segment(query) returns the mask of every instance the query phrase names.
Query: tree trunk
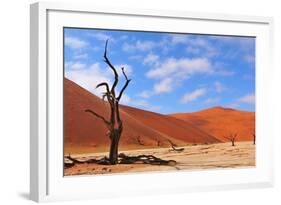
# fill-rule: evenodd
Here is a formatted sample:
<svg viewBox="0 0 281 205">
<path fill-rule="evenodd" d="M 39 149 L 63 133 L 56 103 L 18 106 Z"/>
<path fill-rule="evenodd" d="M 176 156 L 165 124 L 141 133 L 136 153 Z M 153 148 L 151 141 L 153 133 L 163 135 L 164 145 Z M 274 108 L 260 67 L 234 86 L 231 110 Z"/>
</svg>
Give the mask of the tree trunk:
<svg viewBox="0 0 281 205">
<path fill-rule="evenodd" d="M 107 46 L 108 40 L 107 40 L 105 45 L 104 56 L 104 60 L 107 65 L 111 68 L 114 74 L 114 76 L 115 80 L 110 90 L 108 83 L 107 82 L 103 82 L 99 83 L 96 87 L 97 88 L 104 86 L 106 88 L 106 92 L 103 95 L 103 99 L 106 98 L 109 104 L 111 113 L 110 118 L 110 120 L 108 120 L 102 116 L 95 112 L 89 109 L 86 109 L 85 112 L 88 112 L 92 114 L 100 119 L 105 123 L 108 128 L 110 134 L 109 135 L 111 142 L 109 154 L 109 160 L 110 164 L 115 165 L 113 164 L 118 164 L 118 146 L 121 135 L 123 130 L 122 121 L 120 117 L 119 108 L 119 102 L 121 99 L 123 93 L 129 84 L 130 80 L 132 79 L 128 79 L 123 67 L 121 69 L 126 81 L 119 94 L 117 98 L 115 94 L 115 89 L 118 83 L 118 77 L 119 79 L 118 73 L 114 66 L 111 63 L 107 57 Z M 118 127 L 116 129 L 116 125 L 117 123 Z"/>
<path fill-rule="evenodd" d="M 113 165 L 118 163 L 118 149 L 119 141 L 121 134 L 120 130 L 118 129 L 114 129 L 114 130 L 111 136 L 111 143 L 109 157 L 110 164 L 112 164 Z"/>
</svg>

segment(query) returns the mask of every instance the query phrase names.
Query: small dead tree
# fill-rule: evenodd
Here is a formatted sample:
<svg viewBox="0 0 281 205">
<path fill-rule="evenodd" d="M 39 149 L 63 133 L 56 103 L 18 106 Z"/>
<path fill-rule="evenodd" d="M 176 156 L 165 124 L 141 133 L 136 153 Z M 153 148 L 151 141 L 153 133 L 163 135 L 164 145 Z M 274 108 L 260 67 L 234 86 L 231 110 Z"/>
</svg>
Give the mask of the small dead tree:
<svg viewBox="0 0 281 205">
<path fill-rule="evenodd" d="M 183 148 L 176 148 L 177 145 L 172 142 L 172 141 L 168 139 L 167 141 L 169 142 L 172 148 L 171 152 L 172 151 L 181 152 L 185 149 Z"/>
<path fill-rule="evenodd" d="M 136 138 L 138 144 L 144 146 L 145 145 L 141 139 L 140 135 L 139 137 L 138 135 Z"/>
<path fill-rule="evenodd" d="M 107 56 L 107 51 L 108 39 L 105 44 L 104 56 L 104 61 L 114 73 L 114 82 L 111 88 L 109 86 L 107 82 L 103 82 L 97 85 L 96 88 L 103 87 L 107 90 L 103 93 L 103 101 L 105 97 L 106 98 L 110 108 L 110 119 L 108 120 L 94 111 L 86 108 L 85 112 L 87 112 L 102 120 L 108 129 L 108 134 L 111 142 L 110 146 L 109 159 L 109 163 L 112 164 L 117 164 L 118 162 L 118 147 L 120 138 L 122 134 L 123 128 L 123 124 L 120 116 L 119 107 L 119 103 L 124 92 L 131 80 L 130 78 L 129 80 L 122 66 L 122 72 L 124 76 L 126 81 L 121 90 L 119 94 L 120 95 L 117 95 L 115 90 L 117 85 L 119 81 L 119 77 L 118 73 L 116 69 L 111 63 Z"/>
<path fill-rule="evenodd" d="M 257 144 L 256 143 L 256 135 L 257 134 L 253 133 L 253 145 Z"/>
<path fill-rule="evenodd" d="M 161 141 L 158 139 L 156 139 L 157 143 L 157 146 L 160 147 L 161 145 Z"/>
<path fill-rule="evenodd" d="M 227 137 L 223 137 L 228 140 L 232 143 L 232 146 L 235 146 L 236 136 L 237 138 L 237 133 L 235 134 L 231 134 Z"/>
</svg>

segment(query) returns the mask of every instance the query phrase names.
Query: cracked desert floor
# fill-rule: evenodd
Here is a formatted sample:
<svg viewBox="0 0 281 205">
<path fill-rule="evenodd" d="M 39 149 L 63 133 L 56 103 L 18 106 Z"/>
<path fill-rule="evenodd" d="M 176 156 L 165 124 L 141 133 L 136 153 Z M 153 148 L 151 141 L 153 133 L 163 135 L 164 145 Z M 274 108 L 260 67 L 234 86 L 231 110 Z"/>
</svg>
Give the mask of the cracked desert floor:
<svg viewBox="0 0 281 205">
<path fill-rule="evenodd" d="M 148 149 L 132 150 L 124 151 L 120 150 L 119 153 L 124 153 L 129 156 L 134 156 L 143 154 L 148 155 L 153 155 L 165 160 L 174 160 L 178 163 L 174 166 L 172 166 L 141 164 L 130 164 L 108 165 L 86 164 L 77 164 L 72 167 L 64 169 L 64 176 L 77 175 L 92 175 L 101 174 L 124 173 L 142 172 L 163 171 L 192 170 L 213 169 L 247 167 L 251 167 L 255 166 L 255 145 L 251 142 L 237 142 L 235 146 L 231 146 L 231 143 L 222 143 L 203 145 L 187 146 L 183 147 L 185 151 L 179 152 L 171 151 L 171 148 Z M 97 159 L 108 155 L 108 153 L 90 153 L 86 154 L 76 154 L 70 155 L 78 160 Z"/>
</svg>

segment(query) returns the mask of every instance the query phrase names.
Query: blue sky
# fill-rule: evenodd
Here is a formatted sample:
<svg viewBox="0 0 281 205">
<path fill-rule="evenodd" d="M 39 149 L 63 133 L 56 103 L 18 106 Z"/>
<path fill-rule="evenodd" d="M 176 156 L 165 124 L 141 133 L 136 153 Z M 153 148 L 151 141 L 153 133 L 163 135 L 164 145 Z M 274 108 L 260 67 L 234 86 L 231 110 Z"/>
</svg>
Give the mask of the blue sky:
<svg viewBox="0 0 281 205">
<path fill-rule="evenodd" d="M 255 111 L 255 38 L 249 37 L 220 36 L 193 34 L 180 34 L 149 32 L 140 32 L 87 29 L 64 28 L 64 52 L 65 76 L 96 95 L 101 96 L 103 88 L 94 89 L 97 84 L 105 81 L 111 84 L 113 80 L 112 72 L 103 61 L 103 55 L 105 42 L 108 38 L 108 56 L 113 65 L 118 69 L 121 79 L 119 90 L 124 80 L 120 67 L 124 67 L 127 74 L 132 79 L 121 100 L 123 104 L 165 114 L 183 112 L 192 112 L 215 106 L 220 106 L 249 111 Z"/>
</svg>

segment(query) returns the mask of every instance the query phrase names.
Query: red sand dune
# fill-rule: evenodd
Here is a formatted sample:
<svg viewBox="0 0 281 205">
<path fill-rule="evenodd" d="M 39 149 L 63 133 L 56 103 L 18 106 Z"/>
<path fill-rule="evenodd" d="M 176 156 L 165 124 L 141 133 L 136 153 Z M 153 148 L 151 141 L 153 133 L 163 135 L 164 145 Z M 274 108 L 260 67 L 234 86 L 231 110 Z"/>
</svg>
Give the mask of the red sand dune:
<svg viewBox="0 0 281 205">
<path fill-rule="evenodd" d="M 215 143 L 221 141 L 197 127 L 191 122 L 186 121 L 169 116 L 142 110 L 126 106 L 120 106 L 121 117 L 124 123 L 124 130 L 120 142 L 121 149 L 134 148 L 156 147 L 159 139 L 161 146 L 168 146 L 167 138 L 179 145 L 184 145 L 194 143 Z M 91 114 L 84 112 L 85 109 L 91 109 L 97 113 L 105 117 L 109 116 L 109 109 L 107 102 L 103 101 L 99 98 L 68 79 L 64 79 L 64 140 L 66 147 L 70 148 L 70 150 L 75 147 L 93 147 L 93 151 L 97 148 L 103 151 L 108 149 L 109 143 L 109 139 L 106 135 L 107 130 L 103 122 Z M 140 145 L 137 140 L 138 135 L 144 145 Z"/>
<path fill-rule="evenodd" d="M 249 141 L 253 140 L 253 134 L 255 130 L 255 112 L 240 111 L 228 108 L 218 107 L 214 107 L 209 109 L 208 109 L 197 112 L 189 113 L 181 113 L 171 114 L 170 116 L 176 117 L 176 118 L 184 120 L 205 131 L 216 137 L 218 139 L 224 142 L 229 141 L 224 137 L 226 136 L 237 133 L 237 141 Z"/>
</svg>

